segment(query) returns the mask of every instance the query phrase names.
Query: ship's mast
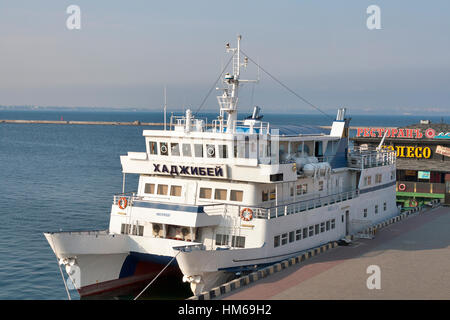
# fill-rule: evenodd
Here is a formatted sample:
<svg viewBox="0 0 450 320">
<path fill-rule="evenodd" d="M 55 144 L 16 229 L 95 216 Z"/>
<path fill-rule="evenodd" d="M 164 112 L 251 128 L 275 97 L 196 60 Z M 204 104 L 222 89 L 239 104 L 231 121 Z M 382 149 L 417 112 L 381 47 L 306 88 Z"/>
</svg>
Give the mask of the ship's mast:
<svg viewBox="0 0 450 320">
<path fill-rule="evenodd" d="M 227 129 L 233 131 L 235 122 L 237 119 L 237 114 L 238 92 L 240 82 L 258 82 L 258 80 L 240 80 L 240 67 L 242 66 L 246 67 L 248 63 L 248 57 L 244 58 L 244 62 L 241 64 L 240 53 L 240 43 L 242 36 L 238 34 L 237 41 L 237 48 L 231 48 L 229 43 L 226 44 L 226 52 L 232 52 L 233 56 L 233 74 L 226 73 L 224 79 L 224 83 L 226 83 L 228 88 L 223 88 L 223 94 L 217 97 L 220 107 L 220 115 L 221 119 L 225 119 L 225 113 L 227 113 Z"/>
</svg>

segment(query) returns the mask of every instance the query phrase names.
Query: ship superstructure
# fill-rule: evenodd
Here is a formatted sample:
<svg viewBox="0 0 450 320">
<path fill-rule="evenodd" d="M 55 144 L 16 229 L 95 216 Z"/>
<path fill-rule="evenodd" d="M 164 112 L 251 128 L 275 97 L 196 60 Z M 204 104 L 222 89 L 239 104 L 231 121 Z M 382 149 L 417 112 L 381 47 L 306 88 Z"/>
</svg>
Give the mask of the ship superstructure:
<svg viewBox="0 0 450 320">
<path fill-rule="evenodd" d="M 239 35 L 237 48 L 226 47 L 233 56 L 233 71 L 224 75 L 225 87 L 218 99 L 220 110 L 218 118 L 209 123 L 204 119 L 197 119 L 189 109 L 183 116 L 172 117 L 167 130 L 143 130 L 147 152 L 130 152 L 120 158 L 124 175 L 131 174 L 140 175 L 137 192 L 113 196 L 109 229 L 105 231 L 68 232 L 46 233 L 46 237 L 59 260 L 73 278 L 78 279 L 77 288 L 81 295 L 88 295 L 152 278 L 165 266 L 171 262 L 172 271 L 190 283 L 194 294 L 207 290 L 240 272 L 251 271 L 287 258 L 307 249 L 345 237 L 396 214 L 395 189 L 395 153 L 387 149 L 348 149 L 349 120 L 345 116 L 345 108 L 340 108 L 330 131 L 306 125 L 275 126 L 261 120 L 256 107 L 252 116 L 244 120 L 237 120 L 239 83 L 253 81 L 240 79 L 241 67 L 246 66 L 248 59 L 241 56 Z"/>
</svg>

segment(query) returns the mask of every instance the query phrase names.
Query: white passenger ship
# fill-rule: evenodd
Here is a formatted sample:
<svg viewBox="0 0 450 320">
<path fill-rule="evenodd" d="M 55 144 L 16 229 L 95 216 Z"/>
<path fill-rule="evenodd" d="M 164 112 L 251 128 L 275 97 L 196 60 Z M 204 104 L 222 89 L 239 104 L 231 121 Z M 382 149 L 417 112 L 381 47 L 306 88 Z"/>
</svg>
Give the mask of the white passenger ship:
<svg viewBox="0 0 450 320">
<path fill-rule="evenodd" d="M 74 281 L 81 296 L 90 295 L 153 278 L 171 261 L 169 271 L 190 282 L 192 291 L 196 294 L 214 287 L 239 272 L 251 271 L 296 255 L 303 251 L 344 237 L 397 214 L 395 195 L 395 153 L 387 149 L 365 150 L 348 150 L 349 119 L 345 119 L 345 110 L 340 108 L 329 132 L 310 126 L 274 126 L 260 120 L 257 107 L 250 119 L 237 120 L 238 90 L 240 83 L 250 81 L 240 79 L 240 68 L 248 63 L 247 58 L 241 59 L 240 40 L 239 36 L 237 48 L 231 48 L 227 43 L 227 51 L 232 53 L 233 72 L 225 75 L 223 94 L 219 96 L 220 115 L 211 123 L 195 118 L 189 109 L 183 117 L 172 117 L 168 130 L 144 130 L 146 153 L 131 152 L 120 157 L 125 181 L 126 174 L 139 174 L 139 184 L 136 193 L 115 195 L 111 210 L 109 230 L 103 231 L 65 232 L 44 233 L 60 262 Z"/>
</svg>

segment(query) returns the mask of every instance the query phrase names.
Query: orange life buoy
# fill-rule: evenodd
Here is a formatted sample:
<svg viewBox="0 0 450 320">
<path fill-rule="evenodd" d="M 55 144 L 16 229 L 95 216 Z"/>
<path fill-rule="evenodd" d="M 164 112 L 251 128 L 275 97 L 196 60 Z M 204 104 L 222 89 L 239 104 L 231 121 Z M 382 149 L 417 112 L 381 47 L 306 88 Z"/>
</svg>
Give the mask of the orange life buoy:
<svg viewBox="0 0 450 320">
<path fill-rule="evenodd" d="M 118 202 L 118 205 L 120 209 L 125 209 L 127 206 L 127 199 L 125 197 L 121 197 Z"/>
<path fill-rule="evenodd" d="M 241 218 L 245 221 L 251 221 L 253 217 L 253 211 L 249 208 L 243 208 L 240 213 Z"/>
<path fill-rule="evenodd" d="M 406 185 L 404 184 L 399 184 L 398 188 L 400 191 L 404 191 L 406 189 Z"/>
<path fill-rule="evenodd" d="M 417 200 L 413 199 L 411 199 L 409 203 L 410 207 L 417 207 L 418 205 L 418 204 Z"/>
</svg>

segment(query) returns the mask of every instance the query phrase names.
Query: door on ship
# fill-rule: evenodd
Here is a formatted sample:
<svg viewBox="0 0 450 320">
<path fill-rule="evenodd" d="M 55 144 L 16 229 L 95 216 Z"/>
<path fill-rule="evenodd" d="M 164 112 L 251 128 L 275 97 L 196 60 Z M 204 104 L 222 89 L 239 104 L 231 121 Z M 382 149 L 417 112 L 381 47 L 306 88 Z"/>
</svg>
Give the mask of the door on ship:
<svg viewBox="0 0 450 320">
<path fill-rule="evenodd" d="M 345 234 L 346 236 L 349 235 L 350 229 L 350 223 L 349 214 L 349 210 L 346 210 L 345 213 Z"/>
</svg>

